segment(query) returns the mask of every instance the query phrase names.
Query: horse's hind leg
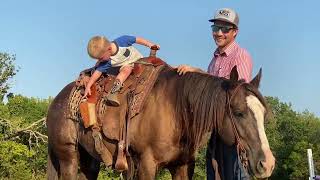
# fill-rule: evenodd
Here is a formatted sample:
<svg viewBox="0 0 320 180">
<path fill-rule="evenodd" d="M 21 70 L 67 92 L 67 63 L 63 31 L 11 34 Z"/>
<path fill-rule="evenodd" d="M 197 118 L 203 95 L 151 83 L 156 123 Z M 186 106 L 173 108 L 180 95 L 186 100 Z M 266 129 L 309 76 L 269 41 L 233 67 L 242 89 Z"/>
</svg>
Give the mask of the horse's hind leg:
<svg viewBox="0 0 320 180">
<path fill-rule="evenodd" d="M 98 176 L 100 168 L 100 162 L 98 161 L 89 154 L 84 148 L 79 145 L 80 163 L 80 175 L 79 179 L 84 180 L 96 180 Z"/>
</svg>

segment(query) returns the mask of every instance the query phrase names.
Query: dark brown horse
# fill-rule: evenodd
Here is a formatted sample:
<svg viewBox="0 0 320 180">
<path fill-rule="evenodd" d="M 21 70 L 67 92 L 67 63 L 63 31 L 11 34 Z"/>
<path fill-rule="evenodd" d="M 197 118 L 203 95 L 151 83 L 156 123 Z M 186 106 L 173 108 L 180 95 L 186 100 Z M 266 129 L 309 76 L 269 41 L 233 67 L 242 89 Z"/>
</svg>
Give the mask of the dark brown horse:
<svg viewBox="0 0 320 180">
<path fill-rule="evenodd" d="M 238 80 L 238 74 L 235 67 L 230 76 L 230 80 L 214 77 L 207 74 L 189 73 L 180 77 L 174 70 L 167 68 L 162 71 L 147 100 L 143 110 L 140 114 L 132 119 L 129 131 L 130 152 L 137 171 L 137 179 L 154 179 L 158 168 L 168 168 L 172 175 L 173 179 L 191 179 L 193 174 L 195 158 L 195 154 L 208 133 L 215 132 L 226 143 L 231 145 L 237 142 L 236 135 L 246 151 L 249 162 L 249 169 L 252 175 L 260 178 L 269 177 L 272 173 L 275 161 L 269 146 L 264 129 L 264 121 L 268 111 L 264 98 L 257 89 L 260 81 L 261 71 L 249 84 Z M 99 165 L 101 160 L 98 155 L 94 153 L 94 147 L 90 133 L 85 131 L 78 122 L 67 118 L 67 110 L 68 98 L 74 83 L 70 83 L 55 98 L 51 105 L 48 113 L 47 122 L 49 142 L 48 149 L 49 154 L 48 161 L 48 179 L 76 179 L 78 173 L 82 179 L 96 179 L 99 172 Z M 108 142 L 107 146 L 113 156 L 116 151 L 114 142 Z M 80 168 L 78 172 L 78 164 Z"/>
</svg>

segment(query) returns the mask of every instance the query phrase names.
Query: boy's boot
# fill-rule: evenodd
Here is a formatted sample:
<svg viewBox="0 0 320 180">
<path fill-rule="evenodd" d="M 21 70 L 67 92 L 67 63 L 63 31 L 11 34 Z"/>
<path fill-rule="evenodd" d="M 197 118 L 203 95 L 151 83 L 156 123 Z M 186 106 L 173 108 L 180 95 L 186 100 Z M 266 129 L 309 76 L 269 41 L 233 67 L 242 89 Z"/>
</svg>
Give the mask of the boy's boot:
<svg viewBox="0 0 320 180">
<path fill-rule="evenodd" d="M 116 170 L 121 172 L 122 171 L 128 170 L 128 166 L 125 154 L 124 152 L 125 148 L 125 144 L 123 140 L 121 140 L 118 144 L 118 153 L 116 162 L 115 167 Z"/>
<path fill-rule="evenodd" d="M 106 97 L 108 102 L 109 103 L 113 106 L 119 106 L 120 104 L 118 97 L 118 93 L 120 90 L 122 86 L 122 85 L 119 79 L 116 79 L 114 82 L 114 84 L 110 92 Z"/>
</svg>

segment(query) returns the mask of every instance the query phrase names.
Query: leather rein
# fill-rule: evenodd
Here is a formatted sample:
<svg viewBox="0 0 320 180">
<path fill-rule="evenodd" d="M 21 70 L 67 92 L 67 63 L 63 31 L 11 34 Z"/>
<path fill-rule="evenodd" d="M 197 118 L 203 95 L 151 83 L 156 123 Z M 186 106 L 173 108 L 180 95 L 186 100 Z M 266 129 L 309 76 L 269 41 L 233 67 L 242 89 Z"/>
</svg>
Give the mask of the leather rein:
<svg viewBox="0 0 320 180">
<path fill-rule="evenodd" d="M 247 153 L 241 140 L 236 126 L 235 123 L 235 118 L 232 112 L 231 106 L 231 102 L 235 95 L 236 95 L 240 88 L 244 83 L 240 83 L 235 89 L 232 94 L 227 92 L 227 110 L 230 117 L 231 122 L 233 131 L 235 136 L 235 144 L 237 149 L 237 153 L 239 157 L 240 161 L 244 168 L 248 173 L 248 167 L 249 165 Z"/>
</svg>

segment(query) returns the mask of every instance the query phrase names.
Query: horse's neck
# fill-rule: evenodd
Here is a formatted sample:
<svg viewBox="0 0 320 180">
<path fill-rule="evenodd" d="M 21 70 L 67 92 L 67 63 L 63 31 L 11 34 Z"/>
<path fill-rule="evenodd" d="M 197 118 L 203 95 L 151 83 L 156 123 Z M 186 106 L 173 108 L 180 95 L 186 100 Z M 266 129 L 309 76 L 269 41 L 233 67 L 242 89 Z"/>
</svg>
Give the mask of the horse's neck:
<svg viewBox="0 0 320 180">
<path fill-rule="evenodd" d="M 206 134 L 214 129 L 218 129 L 222 125 L 219 121 L 223 119 L 226 100 L 226 94 L 221 85 L 222 80 L 208 75 L 193 73 L 189 73 L 177 80 L 177 90 L 176 94 L 178 114 L 181 118 L 182 128 L 186 128 L 189 132 L 181 132 L 187 135 L 194 144 L 199 147 L 200 142 Z"/>
</svg>

